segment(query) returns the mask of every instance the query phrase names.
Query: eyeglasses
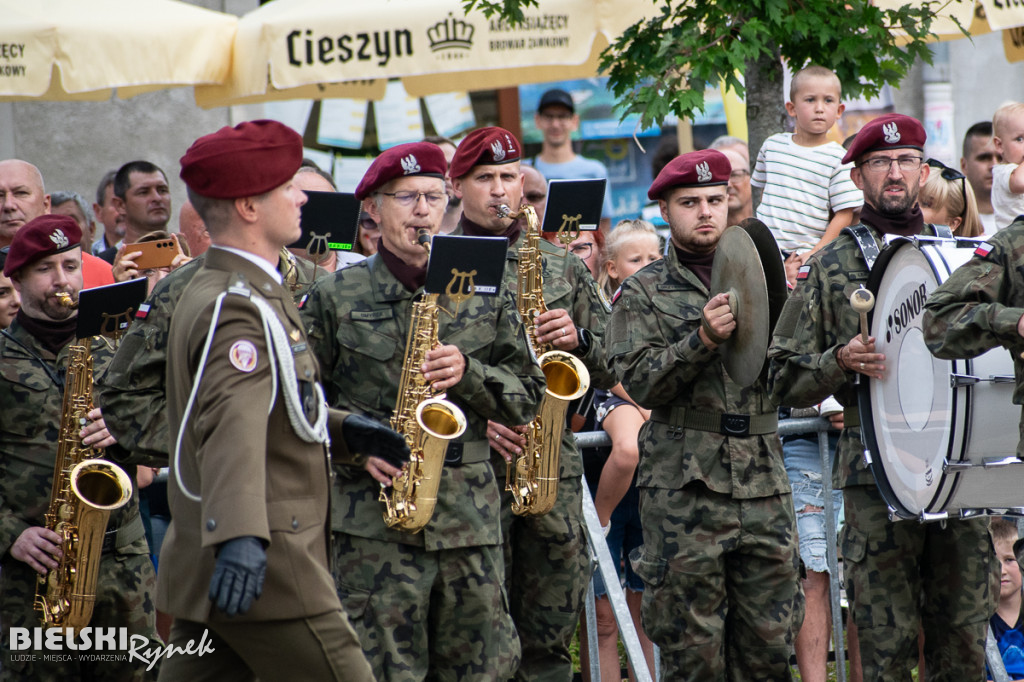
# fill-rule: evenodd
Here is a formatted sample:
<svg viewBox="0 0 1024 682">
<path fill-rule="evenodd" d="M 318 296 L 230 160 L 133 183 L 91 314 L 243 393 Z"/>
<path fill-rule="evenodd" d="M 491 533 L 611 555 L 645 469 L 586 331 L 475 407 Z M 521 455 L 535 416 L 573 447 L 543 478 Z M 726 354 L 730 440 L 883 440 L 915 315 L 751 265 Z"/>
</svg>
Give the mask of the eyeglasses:
<svg viewBox="0 0 1024 682">
<path fill-rule="evenodd" d="M 376 221 L 371 218 L 364 218 L 359 221 L 359 226 L 364 232 L 371 231 L 376 231 L 380 229 Z"/>
<path fill-rule="evenodd" d="M 881 157 L 876 157 L 866 160 L 859 165 L 863 168 L 874 173 L 888 172 L 893 162 L 897 163 L 901 171 L 908 172 L 918 170 L 922 164 L 923 158 L 914 156 L 901 156 L 897 158 Z"/>
<path fill-rule="evenodd" d="M 750 175 L 749 171 L 741 169 L 731 171 L 730 176 L 730 181 L 741 181 L 745 177 Z"/>
<path fill-rule="evenodd" d="M 540 118 L 546 121 L 551 122 L 555 121 L 562 122 L 567 122 L 573 118 L 573 114 L 569 113 L 546 113 L 539 113 Z"/>
<path fill-rule="evenodd" d="M 386 192 L 380 192 L 380 194 L 391 197 L 400 205 L 406 207 L 411 207 L 419 202 L 420 197 L 424 198 L 429 206 L 434 207 L 441 205 L 442 202 L 447 200 L 447 194 L 443 193 L 427 193 L 406 191 L 390 193 Z"/>
<path fill-rule="evenodd" d="M 570 251 L 584 261 L 592 255 L 594 243 L 588 242 L 586 243 L 577 244 L 570 247 Z"/>
<path fill-rule="evenodd" d="M 929 158 L 925 163 L 930 167 L 935 168 L 940 170 L 940 176 L 945 180 L 952 182 L 960 179 L 961 187 L 961 194 L 963 201 L 963 209 L 959 215 L 962 217 L 966 213 L 967 203 L 966 176 L 958 170 L 949 167 L 934 158 Z"/>
</svg>

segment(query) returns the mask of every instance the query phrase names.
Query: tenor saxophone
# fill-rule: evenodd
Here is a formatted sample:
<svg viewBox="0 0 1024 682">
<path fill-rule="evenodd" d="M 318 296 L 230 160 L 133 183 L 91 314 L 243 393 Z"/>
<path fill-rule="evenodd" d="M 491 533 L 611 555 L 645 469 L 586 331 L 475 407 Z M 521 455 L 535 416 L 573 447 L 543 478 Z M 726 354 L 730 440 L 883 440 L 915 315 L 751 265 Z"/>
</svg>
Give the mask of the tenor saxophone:
<svg viewBox="0 0 1024 682">
<path fill-rule="evenodd" d="M 413 303 L 396 407 L 390 421 L 391 429 L 403 435 L 410 450 L 410 458 L 389 488 L 381 488 L 380 499 L 385 505 L 383 517 L 387 527 L 411 533 L 421 531 L 431 519 L 436 503 L 448 442 L 462 435 L 466 428 L 466 419 L 462 410 L 446 399 L 444 394 L 435 394 L 424 377 L 421 368 L 427 352 L 438 345 L 438 294 L 425 294 L 421 300 Z M 418 242 L 429 252 L 429 232 L 422 230 Z"/>
<path fill-rule="evenodd" d="M 517 276 L 517 308 L 525 327 L 528 342 L 536 355 L 546 379 L 546 390 L 538 414 L 525 430 L 526 447 L 506 467 L 506 490 L 512 492 L 512 512 L 517 515 L 541 515 L 550 511 L 556 502 L 562 437 L 568 404 L 586 393 L 590 384 L 589 372 L 579 358 L 569 353 L 538 342 L 536 330 L 536 318 L 547 310 L 543 295 L 543 263 L 539 245 L 540 239 L 539 223 L 534 207 L 526 205 L 515 215 L 504 205 L 498 210 L 501 217 L 525 217 L 527 225 L 523 244 L 520 248 Z"/>
<path fill-rule="evenodd" d="M 37 578 L 35 609 L 41 612 L 43 626 L 80 629 L 89 624 L 93 610 L 104 535 L 111 512 L 125 505 L 132 495 L 132 481 L 120 466 L 99 458 L 96 448 L 84 445 L 79 435 L 93 406 L 93 365 L 90 349 L 91 339 L 82 339 L 70 348 L 51 498 L 45 517 L 46 527 L 60 535 L 58 567 Z M 65 294 L 60 300 L 67 308 L 76 306 Z"/>
</svg>

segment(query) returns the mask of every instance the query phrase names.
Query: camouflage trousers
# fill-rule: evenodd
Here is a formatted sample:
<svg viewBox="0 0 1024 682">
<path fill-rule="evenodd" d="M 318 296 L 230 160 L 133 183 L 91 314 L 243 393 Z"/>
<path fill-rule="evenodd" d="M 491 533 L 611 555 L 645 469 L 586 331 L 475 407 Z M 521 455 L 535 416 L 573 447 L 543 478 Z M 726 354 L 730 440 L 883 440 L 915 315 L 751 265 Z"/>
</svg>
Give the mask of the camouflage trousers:
<svg viewBox="0 0 1024 682">
<path fill-rule="evenodd" d="M 582 503 L 582 477 L 560 479 L 556 503 L 551 511 L 541 516 L 516 516 L 511 512 L 512 493 L 503 492 L 501 511 L 507 581 L 512 616 L 522 644 L 522 661 L 515 675 L 515 680 L 565 682 L 572 679 L 572 663 L 569 648 L 579 620 L 587 585 L 592 574 L 589 551 L 583 526 Z"/>
<path fill-rule="evenodd" d="M 887 507 L 874 485 L 847 487 L 844 492 L 846 522 L 841 543 L 846 571 L 846 588 L 858 632 L 865 680 L 884 681 L 909 680 L 918 660 L 918 630 L 923 626 L 927 680 L 983 680 L 986 628 L 998 600 L 1000 571 L 990 540 L 987 517 L 942 522 L 888 521 Z"/>
<path fill-rule="evenodd" d="M 140 658 L 133 659 L 126 651 L 88 649 L 80 651 L 11 650 L 11 627 L 27 628 L 31 631 L 40 625 L 40 614 L 32 608 L 36 590 L 36 572 L 26 564 L 9 557 L 0 568 L 0 612 L 3 624 L 2 643 L 3 659 L 0 681 L 73 682 L 80 681 L 115 682 L 143 682 L 157 679 L 159 663 L 147 672 L 148 663 Z M 142 554 L 105 554 L 101 557 L 94 610 L 89 626 L 93 628 L 127 628 L 129 637 L 141 635 L 148 640 L 144 645 L 136 639 L 130 646 L 141 645 L 138 650 L 152 651 L 162 644 L 156 632 L 154 596 L 156 584 L 155 572 L 144 539 L 141 539 Z"/>
<path fill-rule="evenodd" d="M 679 490 L 640 488 L 644 544 L 631 553 L 633 567 L 645 582 L 642 605 L 642 623 L 647 636 L 660 647 L 661 680 L 670 681 L 716 681 L 791 680 L 789 660 L 793 640 L 803 618 L 803 599 L 798 572 L 798 550 L 793 507 L 790 494 L 756 499 L 737 499 L 710 491 L 698 482 Z"/>
<path fill-rule="evenodd" d="M 343 607 L 362 644 L 363 652 L 379 682 L 431 680 L 441 682 L 492 681 L 508 679 L 518 663 L 520 650 L 503 586 L 504 573 L 499 545 L 428 551 L 419 547 L 335 533 L 333 546 L 336 584 Z"/>
</svg>

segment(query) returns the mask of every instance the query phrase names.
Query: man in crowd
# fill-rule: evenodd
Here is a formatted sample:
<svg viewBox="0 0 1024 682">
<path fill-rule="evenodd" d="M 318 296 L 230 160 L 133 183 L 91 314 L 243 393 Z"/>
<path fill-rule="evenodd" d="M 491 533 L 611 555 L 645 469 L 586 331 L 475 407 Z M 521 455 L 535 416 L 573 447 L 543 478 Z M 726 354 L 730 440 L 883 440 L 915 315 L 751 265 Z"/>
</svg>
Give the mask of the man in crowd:
<svg viewBox="0 0 1024 682">
<path fill-rule="evenodd" d="M 754 213 L 752 202 L 751 175 L 747 158 L 732 148 L 722 148 L 721 152 L 730 161 L 731 169 L 727 188 L 728 198 L 728 208 L 727 225 L 736 225 L 745 219 L 753 217 Z"/>
<path fill-rule="evenodd" d="M 92 243 L 96 227 L 94 215 L 88 203 L 82 196 L 75 192 L 65 191 L 56 191 L 51 194 L 51 214 L 66 215 L 73 218 L 79 226 L 82 232 L 82 243 L 88 245 Z"/>
<path fill-rule="evenodd" d="M 521 170 L 524 177 L 523 194 L 523 198 L 526 203 L 534 207 L 541 225 L 543 223 L 544 215 L 546 210 L 547 194 L 547 182 L 543 175 L 537 170 L 530 166 L 522 165 Z"/>
<path fill-rule="evenodd" d="M 113 247 L 119 246 L 125 235 L 124 216 L 114 202 L 113 185 L 117 170 L 109 170 L 103 177 L 98 185 L 93 210 L 96 219 L 103 227 L 104 231 L 93 243 L 91 250 L 93 255 L 97 255 Z"/>
<path fill-rule="evenodd" d="M 571 94 L 561 89 L 547 90 L 541 97 L 533 120 L 543 136 L 541 151 L 537 156 L 529 160 L 529 164 L 538 170 L 547 179 L 608 179 L 608 169 L 599 161 L 577 155 L 572 146 L 572 134 L 579 129 L 579 120 Z M 606 235 L 611 227 L 611 219 L 614 212 L 610 184 L 606 187 L 600 228 Z"/>
<path fill-rule="evenodd" d="M 403 367 L 414 303 L 423 293 L 428 254 L 417 238 L 421 229 L 437 235 L 446 208 L 445 159 L 439 147 L 427 142 L 399 145 L 384 152 L 372 164 L 355 191 L 365 209 L 382 228 L 378 253 L 314 284 L 302 308 L 311 347 L 323 367 L 328 403 L 382 420 L 394 414 L 404 373 L 418 375 L 465 413 L 467 431 L 448 446 L 432 517 L 420 533 L 387 527 L 378 493 L 399 474 L 402 463 L 370 456 L 361 467 L 340 467 L 333 495 L 336 585 L 379 680 L 506 680 L 518 662 L 519 645 L 504 597 L 498 479 L 491 467 L 486 435 L 488 418 L 516 424 L 532 418 L 543 393 L 543 374 L 531 359 L 512 295 L 503 286 L 495 296 L 475 295 L 460 305 L 454 316 L 442 311 L 437 318 L 439 345 L 426 352 L 422 366 Z M 437 303 L 452 312 L 457 305 L 443 294 Z M 410 335 L 408 343 L 423 343 Z"/>
<path fill-rule="evenodd" d="M 337 189 L 330 175 L 316 166 L 303 164 L 296 174 L 295 178 L 298 188 L 305 191 L 336 193 Z M 321 255 L 315 263 L 315 269 L 311 269 L 311 275 L 314 279 L 325 274 L 331 273 L 338 269 L 363 259 L 363 256 L 353 251 L 344 252 L 328 248 L 326 254 Z M 312 262 L 306 249 L 292 249 L 297 255 L 306 260 Z"/>
<path fill-rule="evenodd" d="M 51 197 L 45 190 L 42 176 L 38 168 L 27 162 L 15 159 L 0 161 L 0 247 L 9 245 L 18 229 L 31 220 L 51 212 Z M 84 283 L 84 289 L 113 283 L 114 279 L 109 265 L 96 257 L 83 251 L 81 258 Z"/>
<path fill-rule="evenodd" d="M 919 628 L 924 631 L 924 653 L 929 679 L 958 680 L 981 679 L 984 667 L 985 626 L 995 606 L 994 580 L 996 576 L 986 517 L 937 523 L 893 522 L 863 456 L 855 376 L 859 374 L 878 380 L 895 370 L 890 359 L 876 352 L 874 337 L 861 340 L 858 315 L 850 305 L 850 291 L 865 283 L 886 234 L 907 237 L 928 232 L 916 201 L 929 172 L 922 155 L 926 137 L 919 121 L 896 113 L 875 118 L 858 133 L 842 162 L 855 164 L 850 177 L 865 196 L 860 223 L 843 232 L 801 267 L 797 285 L 779 317 L 771 350 L 770 383 L 773 397 L 781 406 L 813 407 L 832 394 L 844 407 L 844 426 L 837 449 L 837 487 L 843 488 L 846 521 L 842 542 L 847 591 L 858 630 L 864 680 L 907 680 L 917 659 Z"/>
<path fill-rule="evenodd" d="M 34 218 L 50 212 L 50 197 L 45 191 L 42 175 L 34 165 L 18 159 L 0 160 L 0 247 L 9 246 L 18 229 Z"/>
<path fill-rule="evenodd" d="M 214 651 L 168 658 L 161 672 L 161 680 L 221 680 L 230 672 L 237 679 L 369 680 L 374 679 L 338 600 L 328 566 L 328 500 L 330 475 L 326 444 L 331 431 L 333 457 L 343 458 L 367 448 L 369 435 L 382 447 L 400 451 L 401 437 L 358 416 L 327 410 L 322 400 L 317 362 L 307 347 L 299 315 L 276 267 L 281 249 L 300 235 L 299 216 L 305 197 L 292 180 L 303 155 L 300 135 L 273 121 L 253 121 L 205 136 L 194 142 L 180 162 L 191 202 L 205 222 L 213 244 L 180 301 L 169 331 L 167 397 L 170 431 L 175 439 L 169 495 L 172 517 L 160 564 L 157 607 L 174 617 L 169 644 L 182 647 L 206 637 Z"/>
<path fill-rule="evenodd" d="M 992 138 L 993 134 L 992 122 L 989 120 L 976 123 L 969 128 L 964 138 L 960 167 L 974 192 L 980 218 L 984 227 L 984 234 L 991 237 L 997 230 L 991 196 L 993 179 L 992 168 L 1003 160 L 1001 155 L 997 152 Z"/>
<path fill-rule="evenodd" d="M 171 215 L 171 196 L 165 173 L 158 167 L 148 161 L 138 160 L 124 164 L 116 173 L 113 184 L 113 202 L 116 209 L 123 215 L 125 235 L 119 248 L 111 248 L 99 255 L 113 265 L 115 278 L 120 282 L 140 276 L 133 259 L 136 252 L 127 247 L 137 243 L 144 235 L 157 231 L 166 231 Z"/>
<path fill-rule="evenodd" d="M 802 617 L 795 518 L 777 430 L 777 411 L 760 381 L 746 387 L 735 384 L 724 371 L 719 348 L 737 329 L 729 293 L 709 294 L 711 269 L 721 235 L 727 225 L 730 162 L 720 151 L 708 150 L 681 154 L 661 171 L 649 189 L 648 198 L 657 200 L 672 237 L 666 256 L 625 281 L 613 306 L 607 342 L 610 358 L 628 394 L 642 407 L 653 410 L 640 439 L 639 486 L 644 543 L 632 566 L 645 582 L 642 611 L 645 632 L 659 647 L 664 680 L 790 679 L 789 658 L 796 626 Z"/>
<path fill-rule="evenodd" d="M 69 646 L 60 652 L 24 651 L 25 656 L 12 656 L 13 628 L 37 628 L 42 615 L 33 608 L 37 577 L 57 568 L 61 550 L 61 536 L 45 527 L 44 514 L 51 498 L 65 389 L 63 376 L 68 364 L 69 347 L 76 343 L 77 312 L 60 303 L 56 294 L 63 293 L 76 301 L 82 288 L 81 231 L 70 217 L 42 215 L 20 226 L 11 243 L 3 271 L 21 295 L 22 309 L 0 339 L 0 360 L 6 369 L 0 378 L 0 566 L 4 583 L 0 604 L 4 636 L 0 644 L 4 654 L 0 680 L 95 679 L 99 680 L 152 679 L 156 674 L 144 672 L 148 664 L 140 659 L 118 661 L 85 661 Z M 130 634 L 150 639 L 146 648 L 157 645 L 153 606 L 155 578 L 139 513 L 137 494 L 128 504 L 110 515 L 100 560 L 95 604 L 90 623 L 92 627 L 127 627 Z M 78 433 L 83 447 L 106 448 L 114 443 L 104 423 L 100 408 L 88 412 L 89 421 Z M 110 346 L 102 337 L 90 341 L 93 366 L 98 370 L 110 360 Z M 46 658 L 42 653 L 63 654 Z"/>
<path fill-rule="evenodd" d="M 583 528 L 582 505 L 582 462 L 570 430 L 563 430 L 555 508 L 543 515 L 513 516 L 511 492 L 505 491 L 501 510 L 510 603 L 523 648 L 523 659 L 515 678 L 519 680 L 564 680 L 571 676 L 570 645 L 590 577 L 588 552 Z M 517 273 L 527 220 L 499 216 L 499 205 L 520 211 L 524 178 L 520 170 L 521 144 L 510 132 L 493 126 L 473 131 L 461 142 L 450 167 L 455 191 L 463 200 L 463 217 L 458 232 L 472 236 L 506 236 L 509 246 L 505 276 L 510 290 L 518 291 Z M 539 247 L 543 256 L 543 297 L 548 310 L 536 317 L 536 342 L 578 356 L 589 371 L 591 386 L 608 389 L 617 382 L 606 364 L 603 340 L 608 311 L 589 271 L 580 259 L 564 255 L 565 251 L 541 239 Z M 524 423 L 495 420 L 489 424 L 488 435 L 496 455 L 491 460 L 500 478 L 526 440 L 508 425 Z"/>
</svg>

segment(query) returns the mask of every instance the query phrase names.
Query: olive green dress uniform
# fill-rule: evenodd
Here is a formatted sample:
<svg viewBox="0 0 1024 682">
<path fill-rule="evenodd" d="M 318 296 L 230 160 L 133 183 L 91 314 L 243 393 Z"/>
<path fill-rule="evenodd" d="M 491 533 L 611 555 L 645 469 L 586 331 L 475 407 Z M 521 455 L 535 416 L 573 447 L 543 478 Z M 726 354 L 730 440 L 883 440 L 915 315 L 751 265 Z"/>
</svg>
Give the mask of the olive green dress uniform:
<svg viewBox="0 0 1024 682">
<path fill-rule="evenodd" d="M 859 317 L 849 304 L 850 294 L 868 281 L 869 268 L 854 238 L 845 232 L 809 259 L 780 317 L 769 354 L 771 359 L 770 384 L 773 398 L 781 404 L 794 407 L 812 406 L 832 394 L 844 407 L 844 426 L 837 449 L 836 486 L 844 489 L 845 521 L 841 543 L 846 573 L 846 589 L 853 605 L 853 618 L 858 628 L 865 680 L 907 680 L 917 661 L 917 632 L 924 625 L 926 663 L 929 679 L 957 680 L 980 679 L 983 673 L 985 629 L 998 595 L 998 567 L 993 556 L 986 518 L 922 524 L 912 521 L 889 522 L 887 507 L 864 460 L 854 375 L 842 371 L 835 358 L 840 348 L 859 332 Z M 878 248 L 883 246 L 881 235 L 869 227 Z M 886 358 L 887 372 L 895 372 L 894 358 Z"/>
<path fill-rule="evenodd" d="M 9 632 L 12 627 L 34 628 L 40 626 L 40 614 L 33 609 L 37 574 L 29 565 L 10 556 L 11 546 L 26 528 L 45 525 L 44 515 L 51 497 L 64 390 L 62 380 L 68 364 L 68 345 L 55 356 L 41 345 L 16 319 L 0 337 L 0 526 L 0 612 L 3 629 L 0 680 L 32 680 L 59 681 L 84 679 L 107 680 L 154 680 L 157 669 L 146 673 L 147 664 L 139 660 L 109 661 L 78 661 L 78 652 L 65 649 L 62 653 L 71 655 L 72 661 L 45 661 L 41 651 L 20 651 L 16 661 L 11 658 Z M 130 634 L 147 638 L 146 650 L 159 646 L 153 605 L 156 577 L 149 557 L 135 490 L 128 505 L 112 513 L 107 528 L 113 547 L 103 552 L 100 562 L 95 606 L 90 625 L 94 627 L 127 627 Z M 93 371 L 101 370 L 112 357 L 108 341 L 99 337 L 92 342 Z"/>
<path fill-rule="evenodd" d="M 206 259 L 204 254 L 183 265 L 158 282 L 121 342 L 113 358 L 103 372 L 96 375 L 98 393 L 107 427 L 118 443 L 110 448 L 110 458 L 117 462 L 166 467 L 172 442 L 168 430 L 166 415 L 166 375 L 167 339 L 173 312 L 184 291 Z M 313 281 L 314 265 L 289 254 L 289 259 L 281 258 L 279 268 L 296 303 L 303 297 Z M 326 272 L 320 269 L 315 272 L 322 277 Z"/>
<path fill-rule="evenodd" d="M 803 603 L 799 585 L 795 518 L 777 430 L 777 411 L 760 380 L 746 389 L 737 385 L 726 374 L 717 351 L 708 349 L 698 336 L 703 308 L 711 296 L 703 283 L 679 261 L 674 248 L 665 257 L 626 279 L 613 305 L 607 340 L 608 353 L 626 391 L 640 405 L 653 411 L 639 433 L 640 459 L 637 475 L 644 543 L 631 557 L 634 568 L 646 583 L 641 610 L 645 632 L 660 648 L 662 680 L 721 680 L 790 679 L 789 657 L 795 631 L 802 619 Z M 730 419 L 729 415 L 749 415 L 748 435 L 724 435 L 723 426 L 744 434 L 744 416 Z"/>
<path fill-rule="evenodd" d="M 387 528 L 381 516 L 385 506 L 378 500 L 380 486 L 363 468 L 339 468 L 333 496 L 337 588 L 379 680 L 501 680 L 509 677 L 519 660 L 519 646 L 503 588 L 499 483 L 490 464 L 485 421 L 493 419 L 508 423 L 527 423 L 536 413 L 544 388 L 543 374 L 528 353 L 523 328 L 510 294 L 502 288 L 497 296 L 474 296 L 459 307 L 445 295 L 438 303 L 456 315 L 439 312 L 438 341 L 458 347 L 467 361 L 461 382 L 447 391 L 447 398 L 465 412 L 467 431 L 448 449 L 462 447 L 461 463 L 444 465 L 433 518 L 421 532 L 413 534 Z M 302 310 L 312 348 L 325 371 L 325 389 L 329 402 L 385 422 L 395 409 L 413 303 L 422 291 L 411 292 L 391 273 L 380 255 L 349 266 L 313 286 Z"/>
<path fill-rule="evenodd" d="M 507 581 L 513 617 L 522 642 L 523 658 L 515 677 L 519 680 L 567 680 L 572 674 L 569 647 L 577 627 L 585 593 L 592 574 L 582 511 L 582 459 L 571 430 L 565 428 L 562 438 L 557 499 L 552 511 L 540 516 L 516 516 L 512 511 L 512 494 L 502 486 L 502 523 Z M 611 389 L 617 382 L 607 363 L 603 342 L 609 309 L 607 303 L 586 266 L 579 258 L 542 239 L 539 243 L 543 258 L 543 294 L 547 309 L 565 309 L 577 328 L 588 330 L 590 348 L 568 351 L 579 357 L 590 373 L 591 388 Z M 519 251 L 525 238 L 523 233 L 508 249 L 505 276 L 510 291 L 518 292 Z M 494 452 L 492 463 L 500 480 L 504 481 L 507 467 L 505 459 Z M 495 420 L 508 425 L 518 423 Z"/>
<path fill-rule="evenodd" d="M 343 615 L 328 566 L 330 537 L 329 512 L 330 466 L 326 445 L 304 441 L 295 433 L 287 414 L 281 381 L 273 383 L 261 316 L 247 295 L 226 295 L 196 398 L 182 436 L 180 474 L 186 486 L 203 499 L 196 503 L 184 495 L 173 473 L 168 490 L 172 519 L 164 544 L 158 579 L 157 607 L 177 618 L 174 627 L 200 633 L 206 629 L 228 644 L 213 655 L 172 657 L 166 661 L 160 679 L 223 679 L 251 668 L 261 679 L 373 679 L 357 639 Z M 232 252 L 213 247 L 176 306 L 168 340 L 167 398 L 170 432 L 177 435 L 208 331 L 216 298 L 233 286 L 242 285 L 252 297 L 260 296 L 273 308 L 291 340 L 296 382 L 318 382 L 318 364 L 306 345 L 299 315 L 287 290 L 258 265 Z M 214 609 L 208 595 L 217 545 L 243 535 L 259 538 L 266 544 L 267 567 L 262 594 L 245 614 L 230 617 Z M 331 644 L 325 663 L 321 641 Z"/>
</svg>

